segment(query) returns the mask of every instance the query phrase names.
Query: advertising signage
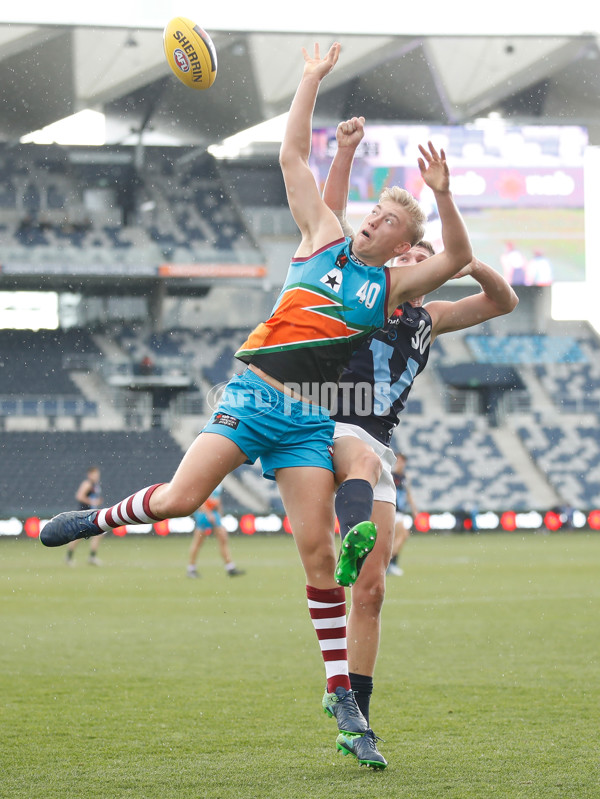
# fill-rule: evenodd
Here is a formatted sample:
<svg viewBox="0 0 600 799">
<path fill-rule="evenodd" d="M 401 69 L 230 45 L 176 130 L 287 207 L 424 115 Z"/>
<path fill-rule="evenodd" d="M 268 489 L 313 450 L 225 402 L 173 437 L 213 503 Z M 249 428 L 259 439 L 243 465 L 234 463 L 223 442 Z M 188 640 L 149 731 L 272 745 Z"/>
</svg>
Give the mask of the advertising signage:
<svg viewBox="0 0 600 799">
<path fill-rule="evenodd" d="M 584 193 L 584 162 L 588 139 L 586 129 L 575 126 L 507 126 L 500 120 L 485 120 L 472 126 L 367 125 L 354 162 L 349 195 L 348 217 L 351 224 L 359 224 L 386 186 L 402 185 L 418 198 L 428 217 L 427 237 L 438 251 L 441 247 L 440 224 L 432 192 L 422 181 L 417 163 L 419 145 L 432 141 L 438 149 L 444 148 L 451 169 L 453 194 L 467 224 L 475 253 L 503 274 L 514 285 L 547 285 L 559 281 L 585 280 Z M 336 148 L 335 126 L 313 130 L 311 167 L 322 189 Z"/>
</svg>

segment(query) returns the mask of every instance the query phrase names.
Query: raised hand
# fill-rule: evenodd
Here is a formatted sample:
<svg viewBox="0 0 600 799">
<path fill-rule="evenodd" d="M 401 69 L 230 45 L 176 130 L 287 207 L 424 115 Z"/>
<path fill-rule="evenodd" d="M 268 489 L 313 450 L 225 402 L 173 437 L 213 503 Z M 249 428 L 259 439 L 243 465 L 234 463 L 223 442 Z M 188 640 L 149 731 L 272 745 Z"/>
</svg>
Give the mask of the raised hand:
<svg viewBox="0 0 600 799">
<path fill-rule="evenodd" d="M 314 46 L 314 55 L 311 57 L 306 49 L 302 47 L 302 52 L 305 60 L 304 75 L 314 75 L 320 80 L 326 76 L 333 68 L 337 62 L 341 48 L 340 44 L 336 42 L 330 48 L 327 54 L 324 58 L 320 58 L 320 48 L 317 42 Z"/>
<path fill-rule="evenodd" d="M 356 148 L 364 136 L 364 129 L 365 117 L 354 117 L 348 120 L 339 123 L 336 130 L 336 138 L 338 148 L 345 147 L 349 147 Z"/>
<path fill-rule="evenodd" d="M 450 183 L 450 174 L 446 159 L 445 153 L 443 149 L 438 153 L 433 144 L 429 140 L 427 149 L 419 144 L 419 149 L 423 157 L 418 159 L 418 163 L 422 178 L 426 184 L 435 192 L 448 192 Z"/>
</svg>

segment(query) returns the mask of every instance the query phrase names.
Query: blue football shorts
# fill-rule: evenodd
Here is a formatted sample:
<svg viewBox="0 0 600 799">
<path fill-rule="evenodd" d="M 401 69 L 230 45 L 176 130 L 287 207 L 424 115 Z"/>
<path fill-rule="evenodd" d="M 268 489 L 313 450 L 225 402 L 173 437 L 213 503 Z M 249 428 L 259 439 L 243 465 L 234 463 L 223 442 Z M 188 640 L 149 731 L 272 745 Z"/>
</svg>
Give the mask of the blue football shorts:
<svg viewBox="0 0 600 799">
<path fill-rule="evenodd" d="M 211 521 L 203 511 L 197 511 L 193 513 L 193 516 L 196 527 L 202 530 L 214 529 L 214 528 L 222 525 L 220 513 L 216 510 L 211 512 L 215 521 Z"/>
<path fill-rule="evenodd" d="M 269 479 L 275 479 L 275 471 L 280 468 L 297 467 L 321 467 L 333 472 L 332 456 L 334 423 L 326 410 L 318 406 L 293 398 L 271 386 L 253 371 L 246 369 L 242 374 L 234 377 L 227 383 L 218 407 L 202 431 L 220 434 L 234 441 L 247 457 L 250 465 L 260 458 L 263 476 Z"/>
</svg>

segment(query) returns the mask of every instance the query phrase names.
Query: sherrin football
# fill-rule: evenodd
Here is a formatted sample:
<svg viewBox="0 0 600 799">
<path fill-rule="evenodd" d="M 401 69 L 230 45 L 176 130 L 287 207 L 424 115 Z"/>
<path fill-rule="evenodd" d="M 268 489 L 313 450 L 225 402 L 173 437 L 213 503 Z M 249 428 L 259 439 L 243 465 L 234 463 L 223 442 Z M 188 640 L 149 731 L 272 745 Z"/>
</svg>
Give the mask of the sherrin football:
<svg viewBox="0 0 600 799">
<path fill-rule="evenodd" d="M 214 83 L 217 71 L 217 57 L 214 45 L 209 35 L 200 27 L 190 20 L 183 17 L 175 17 L 165 26 L 163 38 L 164 48 L 167 61 L 176 77 L 189 88 L 202 90 L 207 89 Z"/>
</svg>

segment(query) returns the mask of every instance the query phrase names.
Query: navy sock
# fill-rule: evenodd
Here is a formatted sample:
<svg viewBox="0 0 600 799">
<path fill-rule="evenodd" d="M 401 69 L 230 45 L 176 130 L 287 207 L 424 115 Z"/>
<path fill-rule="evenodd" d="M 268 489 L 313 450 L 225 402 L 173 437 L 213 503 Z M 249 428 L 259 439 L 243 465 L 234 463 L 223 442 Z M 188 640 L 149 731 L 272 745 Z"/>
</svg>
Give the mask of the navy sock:
<svg viewBox="0 0 600 799">
<path fill-rule="evenodd" d="M 355 697 L 358 707 L 369 724 L 369 711 L 370 701 L 373 690 L 373 678 L 370 676 L 351 673 L 349 674 L 352 691 L 355 693 Z"/>
<path fill-rule="evenodd" d="M 335 510 L 340 526 L 340 533 L 342 540 L 352 527 L 360 522 L 370 520 L 373 507 L 373 488 L 367 480 L 361 479 L 351 479 L 343 482 L 336 493 L 335 502 Z"/>
</svg>

